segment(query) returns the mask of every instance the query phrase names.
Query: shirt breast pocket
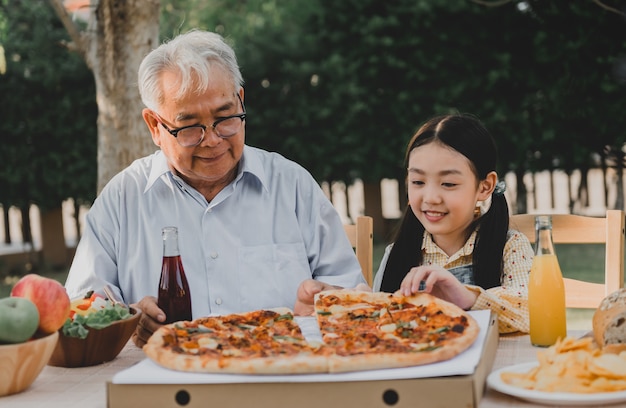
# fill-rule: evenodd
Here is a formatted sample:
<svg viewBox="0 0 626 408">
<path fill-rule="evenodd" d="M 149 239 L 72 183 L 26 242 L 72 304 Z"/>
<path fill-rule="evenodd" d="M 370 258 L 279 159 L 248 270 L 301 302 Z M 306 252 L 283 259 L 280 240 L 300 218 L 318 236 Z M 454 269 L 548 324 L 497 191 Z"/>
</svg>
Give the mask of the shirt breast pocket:
<svg viewBox="0 0 626 408">
<path fill-rule="evenodd" d="M 304 245 L 300 243 L 293 244 L 280 244 L 244 247 L 239 250 L 238 269 L 242 303 L 248 310 L 277 307 L 293 307 L 295 303 L 298 285 L 304 280 L 312 277 Z"/>
</svg>

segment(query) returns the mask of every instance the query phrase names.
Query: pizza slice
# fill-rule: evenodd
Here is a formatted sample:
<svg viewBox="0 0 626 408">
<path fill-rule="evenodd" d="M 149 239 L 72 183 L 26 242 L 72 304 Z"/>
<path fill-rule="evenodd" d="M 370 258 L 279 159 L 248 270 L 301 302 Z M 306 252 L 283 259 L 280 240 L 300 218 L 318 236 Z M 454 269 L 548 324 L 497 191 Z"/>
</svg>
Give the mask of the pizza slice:
<svg viewBox="0 0 626 408">
<path fill-rule="evenodd" d="M 260 310 L 244 313 L 206 317 L 188 321 L 175 322 L 159 328 L 151 337 L 143 349 L 147 356 L 164 367 L 181 371 L 213 373 L 266 374 L 313 373 L 328 372 L 328 361 L 325 350 L 320 344 L 308 344 L 290 310 L 285 308 L 269 310 Z"/>
<path fill-rule="evenodd" d="M 326 346 L 331 349 L 329 360 L 329 372 L 339 372 L 413 366 L 447 360 L 459 354 L 473 344 L 479 334 L 479 326 L 471 316 L 455 305 L 425 293 L 420 293 L 409 297 L 381 292 L 376 293 L 346 290 L 331 290 L 317 294 L 315 300 L 315 309 L 323 340 Z"/>
</svg>

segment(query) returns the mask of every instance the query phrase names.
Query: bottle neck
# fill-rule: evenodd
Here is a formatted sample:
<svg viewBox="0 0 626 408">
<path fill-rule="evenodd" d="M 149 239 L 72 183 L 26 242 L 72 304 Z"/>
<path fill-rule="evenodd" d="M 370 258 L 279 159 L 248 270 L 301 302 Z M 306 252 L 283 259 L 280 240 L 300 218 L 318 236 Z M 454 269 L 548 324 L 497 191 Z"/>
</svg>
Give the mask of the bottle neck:
<svg viewBox="0 0 626 408">
<path fill-rule="evenodd" d="M 536 231 L 536 242 L 535 255 L 554 255 L 555 253 L 552 236 L 552 222 L 550 216 L 536 216 L 536 223 L 535 227 Z"/>
<path fill-rule="evenodd" d="M 172 257 L 180 255 L 178 245 L 178 238 L 177 229 L 174 227 L 165 227 L 162 232 L 163 242 L 163 257 Z"/>
<path fill-rule="evenodd" d="M 536 246 L 535 255 L 554 255 L 555 253 L 552 237 L 552 229 L 541 229 L 536 232 Z"/>
</svg>

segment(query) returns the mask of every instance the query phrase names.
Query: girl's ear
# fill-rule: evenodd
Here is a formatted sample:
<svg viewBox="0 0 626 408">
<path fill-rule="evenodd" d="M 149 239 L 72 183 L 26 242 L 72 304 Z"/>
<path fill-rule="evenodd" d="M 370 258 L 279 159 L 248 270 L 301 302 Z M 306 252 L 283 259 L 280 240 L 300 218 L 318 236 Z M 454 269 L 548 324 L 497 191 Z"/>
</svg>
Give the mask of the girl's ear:
<svg viewBox="0 0 626 408">
<path fill-rule="evenodd" d="M 488 173 L 485 179 L 480 182 L 478 190 L 478 200 L 483 201 L 490 197 L 494 190 L 496 186 L 497 180 L 497 172 L 493 171 Z"/>
</svg>

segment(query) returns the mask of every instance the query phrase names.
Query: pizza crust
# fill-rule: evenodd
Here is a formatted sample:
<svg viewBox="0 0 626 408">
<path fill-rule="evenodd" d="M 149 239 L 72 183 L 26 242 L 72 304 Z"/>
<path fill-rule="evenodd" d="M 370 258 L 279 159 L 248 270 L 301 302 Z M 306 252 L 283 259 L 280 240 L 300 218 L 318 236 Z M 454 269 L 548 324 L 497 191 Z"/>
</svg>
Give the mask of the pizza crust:
<svg viewBox="0 0 626 408">
<path fill-rule="evenodd" d="M 166 368 L 186 372 L 265 375 L 326 373 L 329 369 L 329 361 L 327 357 L 322 355 L 298 355 L 287 358 L 283 357 L 275 357 L 219 360 L 215 359 L 203 359 L 193 356 L 182 355 L 154 344 L 147 343 L 143 348 L 147 356 L 158 364 Z"/>
<path fill-rule="evenodd" d="M 378 354 L 364 354 L 349 356 L 342 356 L 334 355 L 329 357 L 329 372 L 334 373 L 359 371 L 407 367 L 430 364 L 450 359 L 457 355 L 458 351 L 451 348 L 441 348 L 436 350 L 427 352 L 418 352 L 411 354 L 388 353 Z"/>
</svg>

